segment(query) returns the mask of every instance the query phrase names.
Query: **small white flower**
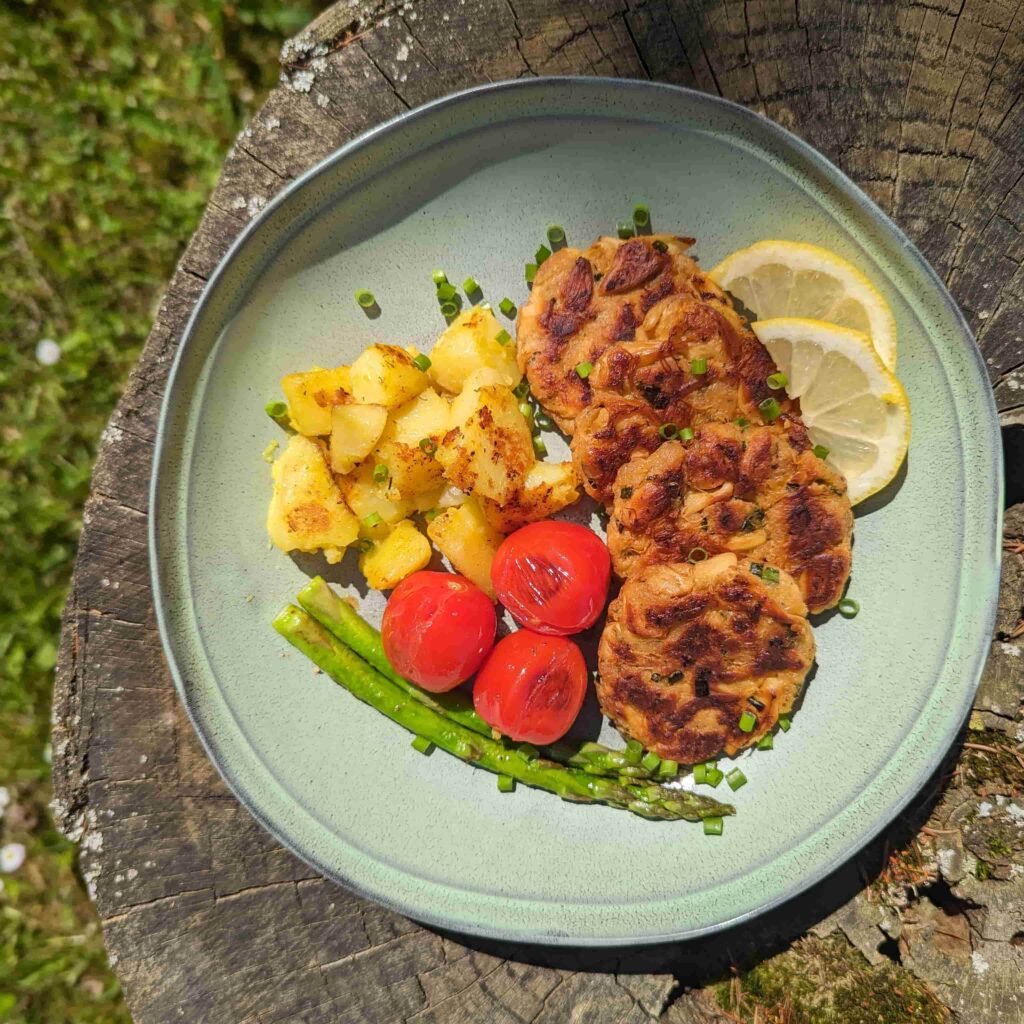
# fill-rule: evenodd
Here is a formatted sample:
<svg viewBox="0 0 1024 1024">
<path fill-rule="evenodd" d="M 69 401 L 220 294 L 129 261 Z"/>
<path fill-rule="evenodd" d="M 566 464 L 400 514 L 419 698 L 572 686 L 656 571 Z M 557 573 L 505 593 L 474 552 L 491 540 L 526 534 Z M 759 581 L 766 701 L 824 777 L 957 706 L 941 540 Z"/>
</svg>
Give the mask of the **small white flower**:
<svg viewBox="0 0 1024 1024">
<path fill-rule="evenodd" d="M 12 873 L 18 870 L 24 862 L 26 853 L 24 845 L 19 843 L 10 843 L 0 849 L 0 871 L 7 873 Z"/>
<path fill-rule="evenodd" d="M 10 795 L 8 790 L 6 787 L 0 786 L 0 817 L 2 817 L 4 812 L 10 801 Z"/>
<path fill-rule="evenodd" d="M 52 339 L 47 338 L 39 341 L 36 346 L 35 353 L 38 362 L 44 366 L 51 366 L 57 363 L 61 357 L 62 352 L 58 343 Z"/>
</svg>

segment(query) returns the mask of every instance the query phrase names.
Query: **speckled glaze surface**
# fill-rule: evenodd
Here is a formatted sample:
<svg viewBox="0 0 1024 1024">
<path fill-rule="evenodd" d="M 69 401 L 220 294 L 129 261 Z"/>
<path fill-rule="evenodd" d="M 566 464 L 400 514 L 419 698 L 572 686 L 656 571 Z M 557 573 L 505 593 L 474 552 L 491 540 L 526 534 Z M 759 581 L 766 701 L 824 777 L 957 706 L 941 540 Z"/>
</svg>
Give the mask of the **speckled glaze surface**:
<svg viewBox="0 0 1024 1024">
<path fill-rule="evenodd" d="M 841 173 L 791 135 L 731 103 L 672 87 L 613 80 L 543 79 L 489 86 L 423 107 L 358 139 L 295 183 L 243 234 L 210 282 L 181 347 L 164 403 L 151 508 L 153 584 L 164 643 L 184 702 L 211 756 L 236 794 L 275 836 L 322 872 L 419 920 L 469 933 L 551 944 L 617 945 L 691 936 L 741 921 L 788 898 L 836 868 L 916 798 L 968 711 L 988 645 L 998 580 L 1001 462 L 996 415 L 980 356 L 950 297 L 910 243 Z M 526 298 L 522 268 L 555 220 L 579 243 L 611 230 L 641 199 L 651 206 L 656 228 L 694 235 L 703 266 L 762 237 L 821 243 L 853 261 L 881 287 L 899 322 L 899 371 L 913 403 L 913 436 L 907 469 L 896 485 L 858 510 L 851 595 L 862 604 L 858 618 L 817 621 L 818 663 L 790 732 L 742 761 L 750 783 L 732 797 L 739 811 L 717 839 L 686 823 L 652 823 L 608 808 L 572 805 L 526 788 L 501 796 L 492 777 L 438 753 L 427 759 L 410 748 L 407 734 L 318 674 L 269 627 L 274 614 L 323 563 L 268 550 L 263 520 L 271 482 L 261 451 L 279 433 L 262 411 L 286 371 L 347 362 L 373 340 L 429 345 L 442 327 L 429 275 L 439 265 L 456 282 L 472 272 L 490 300 Z M 382 596 L 361 591 L 351 557 L 326 575 L 360 595 L 369 618 L 379 619 Z M 383 314 L 368 320 L 351 297 L 360 286 L 376 292 Z"/>
</svg>

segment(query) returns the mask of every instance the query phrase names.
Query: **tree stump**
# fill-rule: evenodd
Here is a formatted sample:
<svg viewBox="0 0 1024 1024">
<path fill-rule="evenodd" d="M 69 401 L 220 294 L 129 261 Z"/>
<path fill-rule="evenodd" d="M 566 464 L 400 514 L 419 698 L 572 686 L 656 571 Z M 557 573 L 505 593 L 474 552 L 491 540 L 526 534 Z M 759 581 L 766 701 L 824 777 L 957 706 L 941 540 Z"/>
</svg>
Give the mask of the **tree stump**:
<svg viewBox="0 0 1024 1024">
<path fill-rule="evenodd" d="M 1011 509 L 998 631 L 970 727 L 921 804 L 864 854 L 811 892 L 736 933 L 659 949 L 591 952 L 499 946 L 431 932 L 323 880 L 275 843 L 226 790 L 192 732 L 165 666 L 153 615 L 146 551 L 147 492 L 158 408 L 175 347 L 207 277 L 246 221 L 295 176 L 365 129 L 406 109 L 474 83 L 533 75 L 578 74 L 655 78 L 723 95 L 786 125 L 830 157 L 907 230 L 950 287 L 980 340 L 1004 422 L 1011 505 L 1024 499 L 1024 6 L 1009 0 L 933 0 L 913 2 L 758 0 L 458 0 L 341 0 L 283 48 L 281 82 L 232 148 L 204 218 L 170 282 L 139 363 L 103 438 L 65 618 L 54 704 L 55 816 L 67 835 L 81 841 L 83 874 L 103 920 L 109 953 L 138 1024 L 391 1021 L 454 1022 L 704 1022 L 733 1020 L 700 993 L 700 986 L 774 956 L 800 937 L 787 970 L 825 954 L 856 961 L 867 995 L 845 988 L 824 969 L 819 996 L 843 1020 L 953 1019 L 989 1024 L 1024 1020 L 1024 852 L 1020 710 L 1024 639 L 1015 635 L 1024 603 L 1024 504 Z M 924 1016 L 899 1016 L 909 991 L 924 992 Z M 771 962 L 759 968 L 762 991 L 771 981 Z"/>
</svg>

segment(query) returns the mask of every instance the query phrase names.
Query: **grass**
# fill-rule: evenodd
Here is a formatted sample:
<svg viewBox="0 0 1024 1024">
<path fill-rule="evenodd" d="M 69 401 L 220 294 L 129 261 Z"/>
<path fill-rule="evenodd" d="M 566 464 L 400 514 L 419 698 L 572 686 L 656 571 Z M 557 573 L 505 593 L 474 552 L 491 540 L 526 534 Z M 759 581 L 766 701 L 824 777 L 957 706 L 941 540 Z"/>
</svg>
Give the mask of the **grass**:
<svg viewBox="0 0 1024 1024">
<path fill-rule="evenodd" d="M 0 876 L 0 1019 L 31 1024 L 113 1024 L 130 1019 L 106 962 L 97 921 L 76 873 L 76 850 L 56 833 L 49 818 L 49 710 L 60 613 L 68 584 L 98 437 L 147 334 L 159 294 L 199 218 L 231 139 L 276 78 L 279 45 L 324 6 L 316 2 L 181 0 L 149 4 L 124 0 L 95 3 L 11 0 L 0 8 L 0 263 L 0 532 L 5 574 L 0 599 L 0 781 L 11 801 L 0 819 L 0 844 L 23 843 L 28 854 L 20 869 Z M 42 339 L 56 340 L 62 354 L 56 365 L 42 366 L 35 354 Z"/>
</svg>

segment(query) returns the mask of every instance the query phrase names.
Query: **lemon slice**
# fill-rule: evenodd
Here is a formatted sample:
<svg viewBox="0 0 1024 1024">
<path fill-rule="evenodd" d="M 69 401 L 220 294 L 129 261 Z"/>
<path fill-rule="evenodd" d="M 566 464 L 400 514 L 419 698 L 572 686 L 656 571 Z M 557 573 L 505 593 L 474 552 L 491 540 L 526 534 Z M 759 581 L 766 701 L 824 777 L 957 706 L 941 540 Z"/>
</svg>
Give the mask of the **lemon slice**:
<svg viewBox="0 0 1024 1024">
<path fill-rule="evenodd" d="M 850 263 L 826 249 L 809 244 L 777 240 L 764 240 L 732 253 L 710 271 L 710 276 L 723 288 L 730 292 L 762 320 L 780 317 L 805 317 L 831 322 L 867 334 L 887 367 L 894 371 L 896 366 L 896 326 L 894 317 L 884 298 L 865 276 Z"/>
<path fill-rule="evenodd" d="M 888 370 L 865 333 L 817 320 L 796 318 L 777 318 L 755 322 L 751 328 L 768 350 L 781 373 L 787 377 L 786 390 L 790 397 L 799 398 L 803 420 L 814 442 L 830 450 L 826 460 L 845 476 L 853 505 L 882 489 L 895 477 L 906 456 L 910 433 L 910 409 L 907 395 L 897 378 Z"/>
</svg>

